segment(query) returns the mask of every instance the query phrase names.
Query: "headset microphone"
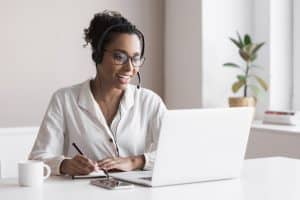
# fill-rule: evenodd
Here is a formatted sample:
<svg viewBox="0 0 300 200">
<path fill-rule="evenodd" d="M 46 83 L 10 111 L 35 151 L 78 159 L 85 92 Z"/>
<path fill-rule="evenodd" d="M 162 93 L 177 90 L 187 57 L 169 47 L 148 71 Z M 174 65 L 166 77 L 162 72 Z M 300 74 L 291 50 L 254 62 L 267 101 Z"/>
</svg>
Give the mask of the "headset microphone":
<svg viewBox="0 0 300 200">
<path fill-rule="evenodd" d="M 137 90 L 138 89 L 140 89 L 141 85 L 141 77 L 139 72 L 137 72 L 138 80 Z"/>
</svg>

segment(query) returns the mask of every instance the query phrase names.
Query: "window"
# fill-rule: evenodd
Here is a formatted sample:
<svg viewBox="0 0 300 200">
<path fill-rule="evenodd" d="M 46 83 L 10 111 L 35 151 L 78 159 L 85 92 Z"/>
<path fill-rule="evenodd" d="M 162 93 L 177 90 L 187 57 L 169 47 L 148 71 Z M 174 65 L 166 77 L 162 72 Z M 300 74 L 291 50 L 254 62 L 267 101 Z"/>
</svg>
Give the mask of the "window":
<svg viewBox="0 0 300 200">
<path fill-rule="evenodd" d="M 294 11 L 293 20 L 293 68 L 293 109 L 296 110 L 300 110 L 300 1 L 298 0 L 294 0 L 293 5 L 294 3 L 294 8 L 293 13 Z"/>
</svg>

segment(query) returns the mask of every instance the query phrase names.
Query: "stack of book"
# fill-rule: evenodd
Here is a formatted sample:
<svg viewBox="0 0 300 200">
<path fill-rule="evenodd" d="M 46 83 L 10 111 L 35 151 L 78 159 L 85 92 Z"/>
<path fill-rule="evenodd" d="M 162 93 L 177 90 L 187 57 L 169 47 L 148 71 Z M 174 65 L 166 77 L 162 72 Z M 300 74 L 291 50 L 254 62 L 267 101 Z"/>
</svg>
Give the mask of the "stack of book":
<svg viewBox="0 0 300 200">
<path fill-rule="evenodd" d="M 288 125 L 300 125 L 300 113 L 295 111 L 282 111 L 267 110 L 264 114 L 263 123 L 279 124 Z"/>
</svg>

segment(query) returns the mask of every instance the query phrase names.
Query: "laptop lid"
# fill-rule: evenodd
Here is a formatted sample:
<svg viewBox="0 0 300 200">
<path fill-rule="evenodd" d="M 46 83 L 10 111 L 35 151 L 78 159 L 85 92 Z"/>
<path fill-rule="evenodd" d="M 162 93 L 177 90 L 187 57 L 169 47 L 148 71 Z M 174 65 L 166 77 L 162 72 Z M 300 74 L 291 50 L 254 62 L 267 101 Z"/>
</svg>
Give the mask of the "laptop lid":
<svg viewBox="0 0 300 200">
<path fill-rule="evenodd" d="M 237 108 L 198 109 L 180 110 L 168 110 L 163 119 L 161 131 L 158 143 L 155 165 L 154 164 L 151 186 L 178 184 L 238 177 L 240 175 L 246 149 L 246 147 L 254 112 L 254 108 L 248 107 L 239 107 Z"/>
</svg>

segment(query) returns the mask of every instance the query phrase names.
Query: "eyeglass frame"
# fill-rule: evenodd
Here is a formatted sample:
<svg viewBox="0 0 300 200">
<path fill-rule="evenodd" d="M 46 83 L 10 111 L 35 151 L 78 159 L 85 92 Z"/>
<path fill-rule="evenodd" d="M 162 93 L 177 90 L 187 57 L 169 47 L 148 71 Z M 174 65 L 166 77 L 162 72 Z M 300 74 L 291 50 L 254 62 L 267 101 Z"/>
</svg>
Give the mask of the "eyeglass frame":
<svg viewBox="0 0 300 200">
<path fill-rule="evenodd" d="M 124 55 L 126 55 L 127 59 L 123 62 L 125 63 L 115 63 L 115 59 L 116 58 L 112 57 L 115 65 L 124 65 L 128 63 L 129 61 L 130 60 L 133 67 L 136 68 L 141 68 L 144 63 L 146 58 L 144 57 L 140 57 L 139 59 L 141 63 L 139 66 L 135 66 L 133 60 L 135 56 L 129 56 L 128 53 L 121 50 L 112 50 L 104 49 L 104 52 L 107 52 L 113 55 L 111 56 L 114 56 L 114 53 L 118 52 Z"/>
</svg>

